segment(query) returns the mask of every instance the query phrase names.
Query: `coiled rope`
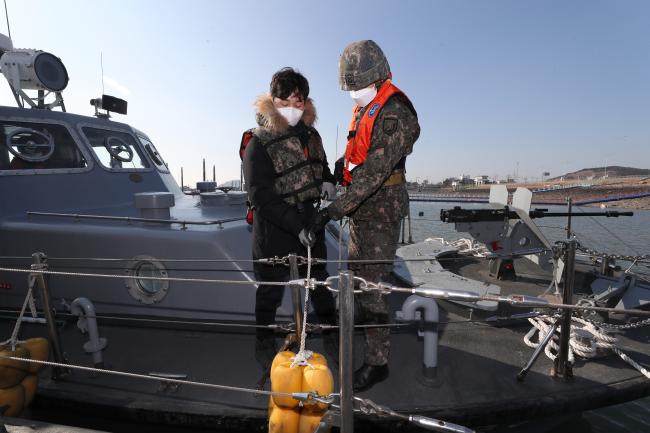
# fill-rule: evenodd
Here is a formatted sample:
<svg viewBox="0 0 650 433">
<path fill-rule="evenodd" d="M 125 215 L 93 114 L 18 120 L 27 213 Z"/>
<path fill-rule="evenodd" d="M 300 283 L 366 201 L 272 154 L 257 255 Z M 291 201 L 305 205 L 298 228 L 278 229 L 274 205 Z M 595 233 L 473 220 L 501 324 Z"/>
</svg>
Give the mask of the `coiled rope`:
<svg viewBox="0 0 650 433">
<path fill-rule="evenodd" d="M 575 363 L 575 356 L 585 359 L 595 358 L 604 354 L 607 350 L 611 350 L 627 363 L 650 380 L 650 372 L 627 355 L 616 345 L 618 339 L 599 326 L 580 317 L 572 316 L 572 323 L 570 332 L 568 362 Z M 533 325 L 530 330 L 524 337 L 524 342 L 528 347 L 537 348 L 552 329 L 558 316 L 541 315 L 527 320 Z M 555 360 L 559 351 L 559 334 L 562 328 L 558 326 L 556 330 L 557 334 L 553 336 L 546 346 L 544 352 L 549 359 Z M 536 334 L 537 340 L 533 341 Z"/>
</svg>

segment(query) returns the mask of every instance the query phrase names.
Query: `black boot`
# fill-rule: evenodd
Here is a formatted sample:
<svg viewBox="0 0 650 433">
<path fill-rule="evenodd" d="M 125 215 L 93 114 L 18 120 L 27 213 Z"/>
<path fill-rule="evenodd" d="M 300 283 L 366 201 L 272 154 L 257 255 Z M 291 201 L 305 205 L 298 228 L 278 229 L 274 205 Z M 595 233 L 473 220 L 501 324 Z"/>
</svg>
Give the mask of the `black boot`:
<svg viewBox="0 0 650 433">
<path fill-rule="evenodd" d="M 353 388 L 354 392 L 360 392 L 370 388 L 375 384 L 384 380 L 388 377 L 388 365 L 373 366 L 364 363 L 362 367 L 355 371 L 353 377 Z"/>
</svg>

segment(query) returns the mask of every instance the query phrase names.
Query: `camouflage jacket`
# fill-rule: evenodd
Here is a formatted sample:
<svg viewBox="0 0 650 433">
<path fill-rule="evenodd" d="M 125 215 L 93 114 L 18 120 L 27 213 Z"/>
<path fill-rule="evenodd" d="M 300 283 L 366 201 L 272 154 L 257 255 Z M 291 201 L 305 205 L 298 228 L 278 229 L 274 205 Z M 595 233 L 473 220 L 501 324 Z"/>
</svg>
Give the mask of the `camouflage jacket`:
<svg viewBox="0 0 650 433">
<path fill-rule="evenodd" d="M 358 220 L 398 221 L 408 213 L 409 200 L 405 184 L 382 186 L 400 160 L 410 154 L 420 132 L 417 116 L 410 108 L 410 103 L 402 96 L 398 94 L 389 99 L 379 113 L 373 127 L 370 147 L 365 162 L 354 169 L 352 182 L 345 193 L 331 203 L 328 209 L 331 217 L 338 220 L 347 215 Z M 365 113 L 364 109 L 358 113 L 357 123 Z"/>
</svg>

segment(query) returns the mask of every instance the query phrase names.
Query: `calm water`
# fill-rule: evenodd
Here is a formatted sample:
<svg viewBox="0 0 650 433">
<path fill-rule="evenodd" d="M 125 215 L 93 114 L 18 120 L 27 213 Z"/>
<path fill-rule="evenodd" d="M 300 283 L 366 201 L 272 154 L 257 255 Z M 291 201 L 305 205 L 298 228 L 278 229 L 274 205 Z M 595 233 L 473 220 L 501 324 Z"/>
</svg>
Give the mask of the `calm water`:
<svg viewBox="0 0 650 433">
<path fill-rule="evenodd" d="M 635 211 L 635 215 L 631 217 L 608 218 L 602 217 L 581 217 L 572 219 L 572 226 L 582 245 L 588 248 L 613 253 L 628 255 L 650 254 L 650 211 Z M 583 415 L 561 425 L 552 427 L 548 432 L 598 433 L 650 432 L 650 398 L 585 413 Z M 441 222 L 439 218 L 441 209 L 448 209 L 459 205 L 465 208 L 486 208 L 486 204 L 431 203 L 417 202 L 411 205 L 413 240 L 420 241 L 430 237 L 444 237 L 447 241 L 470 236 L 455 231 L 453 225 Z M 534 220 L 551 242 L 565 238 L 566 218 L 546 218 Z M 543 206 L 551 211 L 565 212 L 567 208 L 556 206 Z M 638 273 L 650 274 L 649 266 L 635 268 Z M 503 429 L 509 432 L 530 432 L 530 425 L 519 430 Z M 573 208 L 576 213 L 583 211 L 597 211 L 597 208 Z"/>
</svg>

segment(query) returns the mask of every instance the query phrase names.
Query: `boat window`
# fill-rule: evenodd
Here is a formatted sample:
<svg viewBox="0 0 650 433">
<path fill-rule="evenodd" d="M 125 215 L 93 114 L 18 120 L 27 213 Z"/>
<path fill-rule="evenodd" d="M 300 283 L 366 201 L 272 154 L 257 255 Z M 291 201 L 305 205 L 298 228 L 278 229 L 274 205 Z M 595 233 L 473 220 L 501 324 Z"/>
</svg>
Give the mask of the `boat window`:
<svg viewBox="0 0 650 433">
<path fill-rule="evenodd" d="M 83 168 L 88 165 L 73 138 L 65 127 L 61 125 L 26 122 L 0 121 L 0 171 Z"/>
<path fill-rule="evenodd" d="M 152 304 L 160 302 L 165 298 L 169 289 L 169 281 L 166 280 L 168 273 L 163 264 L 158 260 L 149 256 L 137 256 L 127 265 L 127 274 L 130 278 L 126 279 L 126 285 L 131 296 L 138 301 L 147 304 Z"/>
<path fill-rule="evenodd" d="M 124 132 L 94 128 L 90 127 L 83 127 L 83 132 L 90 143 L 93 150 L 101 164 L 105 167 L 111 169 L 137 169 L 148 168 L 149 166 L 141 151 L 132 135 Z"/>
<path fill-rule="evenodd" d="M 154 145 L 149 139 L 141 135 L 138 135 L 138 138 L 143 146 L 158 169 L 164 172 L 169 172 L 168 167 L 166 162 L 164 161 Z"/>
</svg>

